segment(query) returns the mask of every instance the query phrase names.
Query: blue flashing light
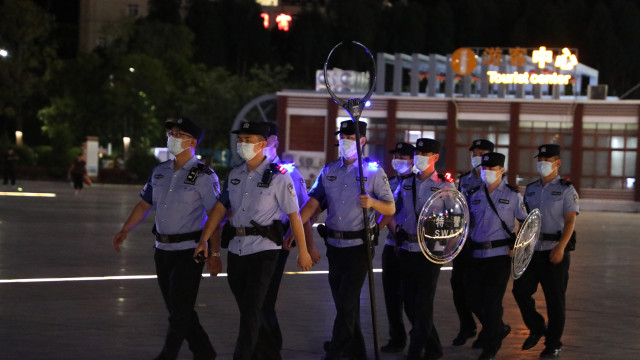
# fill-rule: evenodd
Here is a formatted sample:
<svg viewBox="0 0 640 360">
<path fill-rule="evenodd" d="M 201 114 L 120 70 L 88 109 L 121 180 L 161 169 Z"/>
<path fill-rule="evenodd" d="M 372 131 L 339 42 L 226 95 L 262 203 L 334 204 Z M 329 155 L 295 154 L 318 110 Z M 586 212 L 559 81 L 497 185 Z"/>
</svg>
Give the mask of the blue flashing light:
<svg viewBox="0 0 640 360">
<path fill-rule="evenodd" d="M 371 161 L 367 163 L 367 168 L 370 170 L 377 170 L 380 166 L 380 164 L 376 161 Z"/>
<path fill-rule="evenodd" d="M 365 103 L 365 107 L 370 107 L 371 105 L 371 101 L 369 100 L 368 99 Z"/>
</svg>

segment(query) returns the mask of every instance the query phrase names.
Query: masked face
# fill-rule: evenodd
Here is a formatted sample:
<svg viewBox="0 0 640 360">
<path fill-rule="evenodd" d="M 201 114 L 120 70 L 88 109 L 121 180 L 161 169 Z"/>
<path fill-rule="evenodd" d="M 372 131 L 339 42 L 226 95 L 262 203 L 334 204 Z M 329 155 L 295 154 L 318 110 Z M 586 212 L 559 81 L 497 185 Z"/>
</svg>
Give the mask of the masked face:
<svg viewBox="0 0 640 360">
<path fill-rule="evenodd" d="M 253 143 L 244 143 L 241 142 L 237 143 L 237 152 L 238 154 L 243 160 L 248 161 L 252 159 L 256 156 L 259 151 L 255 151 L 255 146 L 259 144 L 260 143 L 251 144 Z"/>
<path fill-rule="evenodd" d="M 549 175 L 553 172 L 553 162 L 543 161 L 538 161 L 537 164 L 537 171 L 543 178 Z"/>
<path fill-rule="evenodd" d="M 339 149 L 341 157 L 348 159 L 354 158 L 357 154 L 356 143 L 354 140 L 346 139 L 341 139 L 343 138 L 339 139 Z"/>
<path fill-rule="evenodd" d="M 490 185 L 496 182 L 498 178 L 497 175 L 497 171 L 493 170 L 488 170 L 482 169 L 481 172 L 481 177 L 483 181 L 484 181 L 486 185 Z"/>
<path fill-rule="evenodd" d="M 481 165 L 482 157 L 483 156 L 473 156 L 471 159 L 471 165 L 473 169 L 474 169 Z"/>
<path fill-rule="evenodd" d="M 416 155 L 414 157 L 414 163 L 416 168 L 421 172 L 423 172 L 429 167 L 432 156 L 428 156 Z"/>
<path fill-rule="evenodd" d="M 410 160 L 394 159 L 392 161 L 392 166 L 396 172 L 400 174 L 404 174 L 410 171 L 411 169 L 411 165 Z"/>
<path fill-rule="evenodd" d="M 168 139 L 167 143 L 167 147 L 171 154 L 172 154 L 176 156 L 181 153 L 187 148 L 182 148 L 183 139 L 171 136 L 169 136 Z"/>
</svg>

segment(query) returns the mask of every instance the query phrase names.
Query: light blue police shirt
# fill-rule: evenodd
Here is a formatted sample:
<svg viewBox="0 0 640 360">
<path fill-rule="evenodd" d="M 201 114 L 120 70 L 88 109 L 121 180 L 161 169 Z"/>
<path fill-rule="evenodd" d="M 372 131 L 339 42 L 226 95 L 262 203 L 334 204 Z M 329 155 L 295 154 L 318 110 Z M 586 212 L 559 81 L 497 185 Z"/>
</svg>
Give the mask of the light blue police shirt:
<svg viewBox="0 0 640 360">
<path fill-rule="evenodd" d="M 491 198 L 499 214 L 499 217 L 490 205 L 486 197 L 484 184 L 469 197 L 469 207 L 471 219 L 471 225 L 470 236 L 473 242 L 479 243 L 498 240 L 508 239 L 511 236 L 504 230 L 500 218 L 512 232 L 515 227 L 515 220 L 517 219 L 521 222 L 525 220 L 527 215 L 526 209 L 521 194 L 511 188 L 503 181 L 498 186 L 490 195 Z M 473 257 L 482 258 L 504 255 L 508 255 L 508 246 L 503 246 L 497 248 L 473 250 Z"/>
<path fill-rule="evenodd" d="M 192 168 L 196 167 L 200 162 L 193 156 L 182 168 L 174 170 L 174 160 L 169 160 L 159 164 L 154 168 L 150 177 L 140 193 L 140 197 L 152 206 L 155 211 L 155 223 L 157 232 L 164 235 L 170 235 L 190 233 L 200 230 L 206 221 L 208 213 L 216 203 L 220 190 L 218 178 L 214 171 L 209 175 L 205 171 L 199 172 L 194 185 L 185 182 Z M 173 251 L 196 248 L 198 239 L 194 241 L 185 241 L 177 243 L 161 243 L 156 241 L 155 245 L 157 249 Z"/>
<path fill-rule="evenodd" d="M 529 211 L 537 208 L 541 211 L 542 217 L 541 236 L 536 245 L 535 250 L 540 251 L 550 250 L 558 243 L 554 241 L 542 241 L 542 234 L 549 234 L 554 235 L 562 231 L 564 227 L 564 215 L 571 212 L 579 213 L 579 197 L 573 185 L 565 183 L 558 175 L 550 182 L 543 186 L 540 179 L 533 182 L 527 185 L 525 192 L 524 200 Z"/>
<path fill-rule="evenodd" d="M 475 169 L 471 171 L 462 175 L 459 180 L 458 189 L 462 194 L 466 194 L 470 190 L 483 185 L 484 183 L 481 177 L 476 175 Z"/>
<path fill-rule="evenodd" d="M 304 177 L 301 174 L 297 167 L 292 163 L 283 162 L 277 155 L 271 161 L 282 166 L 288 173 L 291 176 L 293 183 L 297 196 L 299 208 L 302 208 L 307 201 L 309 197 L 308 196 L 306 184 Z M 281 219 L 284 223 L 289 221 L 287 214 L 282 213 Z"/>
<path fill-rule="evenodd" d="M 397 223 L 410 235 L 417 235 L 417 218 L 426 202 L 432 194 L 443 188 L 450 188 L 455 189 L 454 183 L 444 181 L 439 177 L 436 170 L 430 176 L 423 181 L 418 178 L 418 174 L 415 175 L 416 196 L 415 205 L 413 198 L 413 177 L 408 178 L 403 180 L 399 189 L 399 195 L 402 200 L 404 219 L 398 218 Z M 402 244 L 402 249 L 412 252 L 420 252 L 421 250 L 417 242 L 406 242 Z"/>
<path fill-rule="evenodd" d="M 310 191 L 308 195 L 321 203 L 326 199 L 328 208 L 327 209 L 326 228 L 337 231 L 359 231 L 364 229 L 363 213 L 359 198 L 360 194 L 359 171 L 357 161 L 348 165 L 343 162 L 343 157 L 329 163 L 324 166 Z M 368 161 L 363 161 L 363 169 L 365 190 L 372 198 L 382 201 L 394 201 L 393 194 L 389 186 L 388 179 L 384 171 L 376 162 Z M 363 239 L 337 239 L 329 237 L 326 242 L 336 247 L 349 247 L 363 244 Z M 370 227 L 375 225 L 375 211 L 370 207 L 367 211 Z"/>
<path fill-rule="evenodd" d="M 265 170 L 269 168 L 270 163 L 265 157 L 258 167 L 252 171 L 248 171 L 246 162 L 241 164 L 232 169 L 224 186 L 219 199 L 224 206 L 232 211 L 231 225 L 235 227 L 254 227 L 249 221 L 253 220 L 264 226 L 271 225 L 274 220 L 279 220 L 282 213 L 289 214 L 300 211 L 295 188 L 291 176 L 287 173 L 274 172 L 270 185 L 266 187 L 261 182 Z M 268 250 L 276 250 L 281 249 L 281 245 L 276 244 L 267 238 L 257 235 L 249 236 L 236 236 L 229 242 L 228 251 L 241 256 Z"/>
</svg>

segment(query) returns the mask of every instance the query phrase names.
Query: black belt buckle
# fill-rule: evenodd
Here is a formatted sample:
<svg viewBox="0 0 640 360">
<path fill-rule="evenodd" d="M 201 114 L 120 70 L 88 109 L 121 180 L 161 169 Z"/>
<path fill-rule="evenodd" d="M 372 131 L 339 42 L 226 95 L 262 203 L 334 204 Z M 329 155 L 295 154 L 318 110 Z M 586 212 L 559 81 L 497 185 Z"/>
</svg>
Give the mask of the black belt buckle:
<svg viewBox="0 0 640 360">
<path fill-rule="evenodd" d="M 480 243 L 481 245 L 481 249 L 483 250 L 487 250 L 493 248 L 491 240 L 486 242 Z"/>
<path fill-rule="evenodd" d="M 343 239 L 343 232 L 339 231 L 334 231 L 333 234 L 334 236 L 333 237 L 337 239 Z"/>
</svg>

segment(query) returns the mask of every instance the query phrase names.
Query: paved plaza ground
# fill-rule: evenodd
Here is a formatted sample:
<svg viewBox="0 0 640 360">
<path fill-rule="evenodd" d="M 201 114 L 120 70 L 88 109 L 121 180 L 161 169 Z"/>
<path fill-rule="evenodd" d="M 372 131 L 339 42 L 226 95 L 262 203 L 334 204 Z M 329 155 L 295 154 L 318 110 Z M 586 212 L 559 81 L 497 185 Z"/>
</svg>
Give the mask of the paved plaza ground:
<svg viewBox="0 0 640 360">
<path fill-rule="evenodd" d="M 52 193 L 55 197 L 0 196 L 0 359 L 151 359 L 160 351 L 166 326 L 167 314 L 154 276 L 152 227 L 152 216 L 131 233 L 120 254 L 113 250 L 111 241 L 137 200 L 140 186 L 94 184 L 77 197 L 68 183 L 56 182 L 19 182 L 23 192 Z M 567 304 L 567 318 L 561 359 L 640 359 L 640 264 L 639 257 L 640 213 L 600 211 L 586 202 L 577 221 L 578 249 L 572 254 Z M 335 313 L 326 274 L 327 262 L 324 257 L 308 274 L 286 274 L 283 279 L 277 307 L 284 338 L 283 360 L 318 360 L 323 353 L 322 343 L 329 339 Z M 237 332 L 239 314 L 225 277 L 204 277 L 196 307 L 200 318 L 222 360 L 231 358 Z M 444 359 L 476 359 L 480 353 L 468 344 L 462 348 L 449 346 L 459 329 L 449 284 L 450 270 L 444 266 L 439 280 L 435 303 L 435 323 L 444 346 Z M 528 334 L 512 297 L 510 283 L 504 300 L 505 320 L 513 329 L 498 354 L 498 359 L 536 359 L 543 348 L 542 342 L 532 350 L 521 351 L 520 346 Z M 374 279 L 376 286 L 378 334 L 380 345 L 385 344 L 388 336 L 380 273 L 375 273 Z M 369 294 L 365 285 L 361 297 L 362 325 L 368 345 L 369 358 L 374 359 Z M 381 360 L 404 360 L 403 354 L 383 354 Z M 191 354 L 185 344 L 179 359 L 191 359 Z M 291 256 L 286 271 L 295 272 L 295 256 Z M 315 243 L 324 256 L 324 245 L 316 233 Z M 380 246 L 374 260 L 374 268 L 380 269 Z M 544 310 L 544 299 L 539 293 L 536 298 L 540 309 Z M 16 191 L 13 187 L 0 187 L 0 193 Z M 627 205 L 608 204 L 609 209 L 622 208 Z M 142 276 L 132 280 L 126 276 Z M 222 256 L 226 270 L 226 255 Z"/>
</svg>

